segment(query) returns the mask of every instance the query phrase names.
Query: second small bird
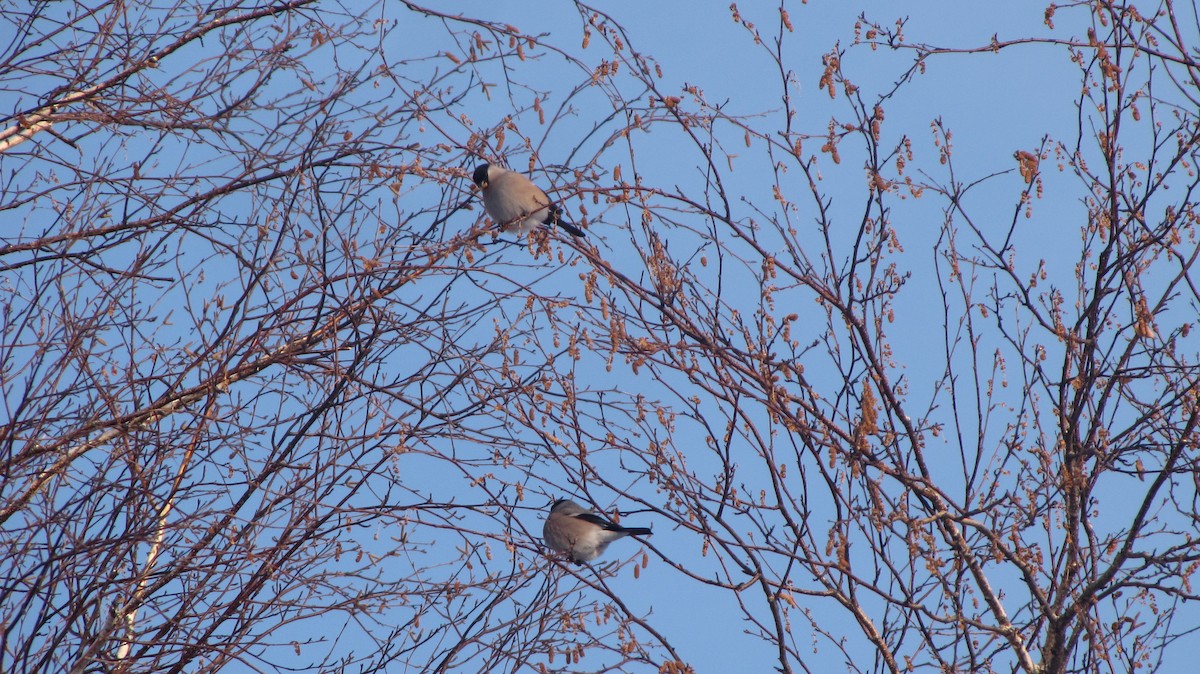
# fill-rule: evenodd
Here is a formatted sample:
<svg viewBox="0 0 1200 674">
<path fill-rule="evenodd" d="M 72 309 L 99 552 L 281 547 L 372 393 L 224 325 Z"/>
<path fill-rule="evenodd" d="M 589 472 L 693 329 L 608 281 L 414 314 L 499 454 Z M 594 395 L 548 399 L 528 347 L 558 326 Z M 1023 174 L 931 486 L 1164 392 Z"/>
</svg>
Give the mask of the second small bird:
<svg viewBox="0 0 1200 674">
<path fill-rule="evenodd" d="M 612 541 L 628 536 L 650 535 L 653 531 L 648 528 L 626 528 L 612 522 L 567 499 L 560 499 L 554 503 L 544 525 L 543 536 L 547 545 L 556 551 L 566 554 L 569 559 L 577 564 L 589 562 L 601 555 Z"/>
<path fill-rule="evenodd" d="M 485 163 L 475 167 L 472 179 L 482 192 L 484 206 L 487 213 L 500 227 L 502 231 L 524 235 L 541 224 L 556 225 L 576 237 L 582 237 L 586 234 L 580 229 L 562 219 L 562 209 L 551 201 L 547 194 L 522 174 L 497 166 Z"/>
</svg>

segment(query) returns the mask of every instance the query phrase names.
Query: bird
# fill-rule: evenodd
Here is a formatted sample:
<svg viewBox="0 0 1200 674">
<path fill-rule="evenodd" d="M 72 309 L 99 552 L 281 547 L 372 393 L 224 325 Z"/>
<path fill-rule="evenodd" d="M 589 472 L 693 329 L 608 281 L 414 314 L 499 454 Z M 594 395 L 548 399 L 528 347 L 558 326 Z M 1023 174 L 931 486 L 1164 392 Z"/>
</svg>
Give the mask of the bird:
<svg viewBox="0 0 1200 674">
<path fill-rule="evenodd" d="M 553 505 L 543 527 L 543 537 L 546 544 L 555 551 L 563 553 L 573 562 L 580 565 L 598 558 L 612 542 L 623 537 L 651 535 L 652 529 L 639 527 L 633 528 L 623 527 L 604 518 L 568 499 L 559 499 Z"/>
<path fill-rule="evenodd" d="M 585 237 L 584 231 L 563 220 L 561 207 L 553 203 L 546 193 L 522 174 L 488 163 L 482 163 L 475 168 L 472 179 L 482 192 L 484 207 L 487 213 L 500 227 L 502 231 L 526 234 L 541 224 L 556 225 L 576 237 Z"/>
</svg>

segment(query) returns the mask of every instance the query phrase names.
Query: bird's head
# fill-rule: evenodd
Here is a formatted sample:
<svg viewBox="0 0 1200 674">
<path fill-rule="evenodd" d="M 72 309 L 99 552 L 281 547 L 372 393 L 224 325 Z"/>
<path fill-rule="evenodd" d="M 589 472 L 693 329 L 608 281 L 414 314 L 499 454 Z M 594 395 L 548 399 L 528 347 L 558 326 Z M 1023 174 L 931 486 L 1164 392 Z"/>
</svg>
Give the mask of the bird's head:
<svg viewBox="0 0 1200 674">
<path fill-rule="evenodd" d="M 472 180 L 479 188 L 483 189 L 487 187 L 489 182 L 489 177 L 491 166 L 489 163 L 484 163 L 477 166 L 473 173 Z"/>
<path fill-rule="evenodd" d="M 567 498 L 563 498 L 555 501 L 549 510 L 553 513 L 560 513 L 566 515 L 571 515 L 575 513 L 584 512 L 586 509 Z"/>
</svg>

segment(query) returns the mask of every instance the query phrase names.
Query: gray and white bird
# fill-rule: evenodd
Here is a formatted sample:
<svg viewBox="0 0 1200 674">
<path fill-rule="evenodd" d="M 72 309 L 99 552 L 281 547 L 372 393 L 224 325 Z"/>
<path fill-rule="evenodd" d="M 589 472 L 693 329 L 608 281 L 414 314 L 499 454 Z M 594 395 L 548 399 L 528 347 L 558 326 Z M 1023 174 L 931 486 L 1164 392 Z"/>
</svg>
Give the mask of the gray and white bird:
<svg viewBox="0 0 1200 674">
<path fill-rule="evenodd" d="M 544 524 L 543 535 L 546 544 L 554 550 L 566 554 L 569 559 L 577 564 L 581 564 L 592 561 L 602 554 L 611 542 L 627 536 L 640 536 L 653 534 L 650 528 L 626 528 L 612 522 L 568 499 L 560 499 L 554 503 Z"/>
<path fill-rule="evenodd" d="M 515 233 L 519 235 L 527 234 L 539 225 L 557 225 L 577 238 L 585 236 L 583 230 L 563 220 L 561 207 L 553 203 L 543 190 L 536 186 L 525 175 L 484 162 L 475 168 L 472 180 L 481 189 L 485 211 L 500 227 L 502 231 Z"/>
</svg>

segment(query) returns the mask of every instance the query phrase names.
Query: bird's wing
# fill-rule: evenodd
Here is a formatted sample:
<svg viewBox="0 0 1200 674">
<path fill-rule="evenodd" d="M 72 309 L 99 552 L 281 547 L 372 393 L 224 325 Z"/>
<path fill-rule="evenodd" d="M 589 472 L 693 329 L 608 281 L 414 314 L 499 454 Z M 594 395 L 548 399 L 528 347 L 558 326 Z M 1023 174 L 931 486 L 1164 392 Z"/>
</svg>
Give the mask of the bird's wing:
<svg viewBox="0 0 1200 674">
<path fill-rule="evenodd" d="M 602 517 L 590 512 L 575 514 L 574 517 L 576 518 L 598 526 L 607 530 L 619 530 L 621 527 Z"/>
</svg>

